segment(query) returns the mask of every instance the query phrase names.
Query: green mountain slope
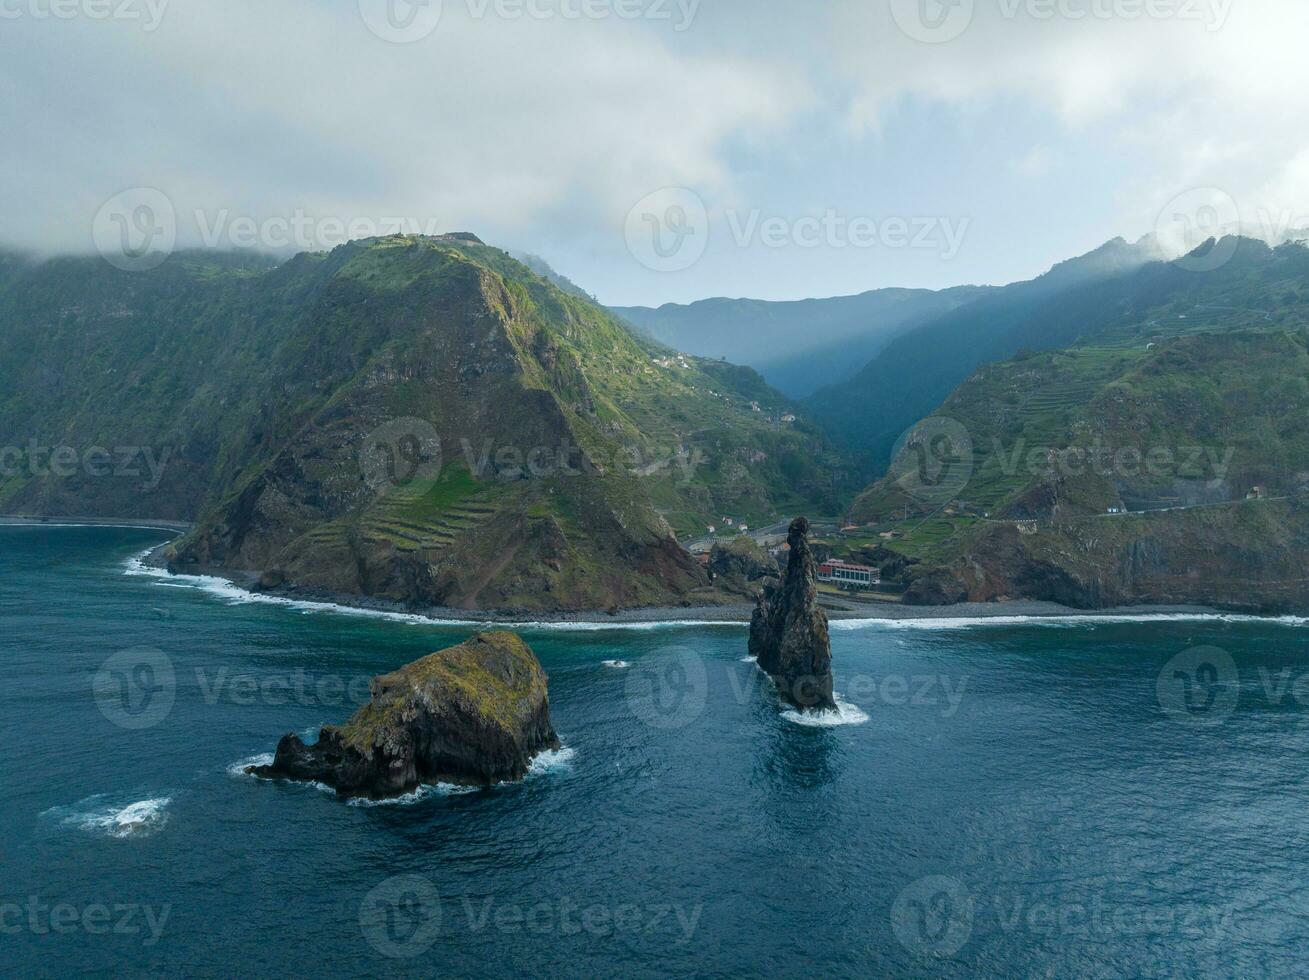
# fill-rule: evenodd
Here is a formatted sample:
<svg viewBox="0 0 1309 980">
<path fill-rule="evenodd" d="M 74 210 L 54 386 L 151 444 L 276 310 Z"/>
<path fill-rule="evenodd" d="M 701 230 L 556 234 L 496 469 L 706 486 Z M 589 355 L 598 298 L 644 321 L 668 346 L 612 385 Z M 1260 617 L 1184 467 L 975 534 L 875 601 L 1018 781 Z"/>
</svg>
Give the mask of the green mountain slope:
<svg viewBox="0 0 1309 980">
<path fill-rule="evenodd" d="M 865 457 L 875 470 L 885 467 L 896 439 L 914 422 L 931 412 L 949 392 L 982 364 L 1011 356 L 1023 345 L 1050 350 L 1076 338 L 1055 332 L 1070 292 L 1123 277 L 1158 256 L 1153 240 L 1145 239 L 1133 245 L 1118 238 L 1088 254 L 1059 264 L 1037 279 L 1002 287 L 908 332 L 888 343 L 883 351 L 848 381 L 821 389 L 803 401 L 807 411 L 844 449 Z M 1075 329 L 1081 329 L 1081 319 L 1074 318 Z"/>
<path fill-rule="evenodd" d="M 1166 300 L 1142 323 L 1120 313 L 1091 339 L 1063 350 L 1022 355 L 984 368 L 957 389 L 902 447 L 888 474 L 855 500 L 852 519 L 871 525 L 863 540 L 883 545 L 874 558 L 887 562 L 886 548 L 919 561 L 901 572 L 910 602 L 932 603 L 1018 597 L 1051 599 L 1085 607 L 1142 602 L 1194 602 L 1265 611 L 1309 608 L 1309 578 L 1301 569 L 1309 535 L 1309 259 L 1309 250 L 1294 245 L 1273 250 L 1248 248 L 1248 260 L 1230 271 L 1194 277 L 1187 293 L 1153 290 L 1164 270 L 1141 273 L 1146 294 Z M 1222 281 L 1229 287 L 1225 303 L 1210 302 Z"/>
<path fill-rule="evenodd" d="M 662 344 L 697 355 L 747 365 L 759 371 L 769 383 L 792 397 L 803 398 L 820 388 L 846 379 L 898 335 L 986 294 L 986 287 L 961 287 L 939 291 L 885 288 L 853 296 L 786 302 L 717 298 L 686 305 L 668 304 L 658 308 L 636 307 L 614 308 L 614 312 Z"/>
<path fill-rule="evenodd" d="M 466 236 L 395 237 L 300 256 L 282 266 L 233 256 L 178 255 L 150 274 L 125 274 L 86 259 L 27 264 L 0 292 L 0 446 L 22 447 L 0 478 L 0 512 L 195 519 L 200 526 L 176 549 L 182 567 L 267 572 L 294 585 L 427 604 L 504 609 L 575 609 L 709 599 L 706 577 L 673 539 L 670 523 L 688 532 L 724 513 L 762 516 L 799 507 L 836 512 L 841 462 L 816 429 L 779 421 L 788 404 L 751 372 L 679 358 L 639 340 L 591 300 L 560 290 L 503 253 Z M 86 465 L 91 447 L 137 448 L 139 476 Z M 68 447 L 79 459 L 71 472 L 51 471 L 47 447 Z"/>
</svg>

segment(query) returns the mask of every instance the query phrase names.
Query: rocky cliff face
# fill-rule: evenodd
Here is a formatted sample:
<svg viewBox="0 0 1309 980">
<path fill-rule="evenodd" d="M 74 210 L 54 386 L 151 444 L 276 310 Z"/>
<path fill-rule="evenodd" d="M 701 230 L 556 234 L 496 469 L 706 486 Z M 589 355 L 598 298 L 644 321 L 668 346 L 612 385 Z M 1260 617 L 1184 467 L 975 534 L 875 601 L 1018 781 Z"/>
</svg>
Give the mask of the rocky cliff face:
<svg viewBox="0 0 1309 980">
<path fill-rule="evenodd" d="M 947 564 L 923 570 L 906 591 L 906 604 L 933 605 L 1025 598 L 1046 600 L 1086 609 L 1143 604 L 1200 604 L 1247 613 L 1278 614 L 1309 610 L 1309 585 L 1303 573 L 1303 556 L 1309 549 L 1309 502 L 1302 498 L 1283 501 L 1250 501 L 1169 513 L 1108 516 L 1025 529 L 1002 525 L 992 526 L 970 544 L 965 554 Z"/>
<path fill-rule="evenodd" d="M 1274 275 L 1301 282 L 1309 272 L 1309 250 L 1294 248 L 1264 256 L 1233 288 L 1270 298 L 1264 321 L 1251 327 L 1244 292 L 1134 327 L 1128 320 L 1092 345 L 1022 356 L 981 369 L 944 403 L 936 421 L 972 445 L 950 508 L 925 486 L 905 486 L 888 476 L 861 497 L 865 518 L 900 526 L 919 564 L 898 569 L 908 604 L 946 605 L 967 600 L 1042 599 L 1082 608 L 1143 604 L 1200 604 L 1251 612 L 1302 612 L 1309 608 L 1309 588 L 1300 557 L 1309 545 L 1309 432 L 1303 424 L 1309 373 L 1309 334 L 1303 329 L 1299 295 L 1270 290 Z M 1170 336 L 1158 334 L 1155 327 L 1199 332 Z"/>
<path fill-rule="evenodd" d="M 384 798 L 401 795 L 425 783 L 444 782 L 484 786 L 523 778 L 534 755 L 560 746 L 550 721 L 546 675 L 528 646 L 513 633 L 482 633 L 463 644 L 432 655 L 373 681 L 371 700 L 343 726 L 324 726 L 316 743 L 308 746 L 293 732 L 281 738 L 272 764 L 247 770 L 260 777 L 322 782 L 346 797 Z"/>
<path fill-rule="evenodd" d="M 21 447 L 0 460 L 0 513 L 187 519 L 198 528 L 174 550 L 173 568 L 268 580 L 268 587 L 518 614 L 728 601 L 677 543 L 663 515 L 700 527 L 703 514 L 772 510 L 777 496 L 836 506 L 825 439 L 802 422 L 777 430 L 750 402 L 781 410 L 785 401 L 751 371 L 653 349 L 586 297 L 562 291 L 472 235 L 388 236 L 299 256 L 281 265 L 212 253 L 180 253 L 150 273 L 124 273 L 93 259 L 51 259 L 0 277 L 0 446 Z M 73 452 L 73 464 L 50 467 L 54 447 Z"/>
<path fill-rule="evenodd" d="M 836 708 L 833 692 L 830 645 L 826 615 L 817 603 L 817 566 L 807 540 L 809 525 L 804 517 L 792 521 L 788 532 L 789 560 L 780 585 L 766 588 L 758 601 L 750 627 L 749 650 L 764 671 L 773 678 L 782 697 L 802 709 L 831 710 Z"/>
<path fill-rule="evenodd" d="M 708 569 L 716 584 L 749 595 L 755 594 L 758 587 L 756 583 L 777 579 L 780 571 L 778 563 L 766 550 L 752 539 L 743 535 L 725 542 L 716 542 L 710 552 Z"/>
</svg>

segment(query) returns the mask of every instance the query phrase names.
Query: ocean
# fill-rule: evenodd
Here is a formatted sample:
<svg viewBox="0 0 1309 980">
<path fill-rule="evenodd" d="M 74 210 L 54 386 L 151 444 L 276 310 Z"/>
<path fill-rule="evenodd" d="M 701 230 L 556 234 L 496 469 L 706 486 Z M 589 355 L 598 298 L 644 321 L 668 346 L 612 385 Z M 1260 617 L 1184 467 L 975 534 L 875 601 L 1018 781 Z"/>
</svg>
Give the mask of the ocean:
<svg viewBox="0 0 1309 980">
<path fill-rule="evenodd" d="M 253 780 L 241 767 L 271 753 L 280 734 L 344 720 L 367 696 L 368 679 L 468 637 L 477 627 L 260 599 L 216 580 L 167 578 L 134 560 L 167 534 L 152 529 L 0 526 L 0 788 L 4 880 L 0 893 L 0 965 L 6 975 L 735 977 L 1295 974 L 1309 938 L 1309 880 L 1302 870 L 1309 837 L 1309 664 L 1301 621 L 1203 617 L 833 624 L 833 654 L 841 713 L 816 720 L 786 711 L 747 655 L 745 626 L 723 624 L 525 625 L 521 631 L 549 673 L 553 721 L 565 747 L 538 759 L 525 782 L 475 791 L 437 786 L 384 805 L 349 805 L 319 787 Z"/>
</svg>

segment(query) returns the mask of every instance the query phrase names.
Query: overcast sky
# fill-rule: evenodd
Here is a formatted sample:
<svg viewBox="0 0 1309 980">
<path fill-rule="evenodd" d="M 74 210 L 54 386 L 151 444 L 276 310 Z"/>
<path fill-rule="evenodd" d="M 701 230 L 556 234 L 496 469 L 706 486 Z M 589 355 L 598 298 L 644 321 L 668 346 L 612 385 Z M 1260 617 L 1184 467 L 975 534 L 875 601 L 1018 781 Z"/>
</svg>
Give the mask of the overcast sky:
<svg viewBox="0 0 1309 980">
<path fill-rule="evenodd" d="M 132 235 L 142 199 L 175 223 L 177 244 L 284 248 L 301 238 L 323 243 L 403 219 L 412 231 L 472 230 L 494 245 L 537 252 L 608 304 L 655 304 L 721 295 L 784 299 L 850 293 L 883 286 L 939 287 L 1026 278 L 1119 234 L 1132 239 L 1156 230 L 1180 244 L 1215 222 L 1277 227 L 1309 225 L 1309 3 L 1298 0 L 545 0 L 185 0 L 0 0 L 0 203 L 5 243 L 42 250 L 88 252 L 116 219 Z"/>
</svg>

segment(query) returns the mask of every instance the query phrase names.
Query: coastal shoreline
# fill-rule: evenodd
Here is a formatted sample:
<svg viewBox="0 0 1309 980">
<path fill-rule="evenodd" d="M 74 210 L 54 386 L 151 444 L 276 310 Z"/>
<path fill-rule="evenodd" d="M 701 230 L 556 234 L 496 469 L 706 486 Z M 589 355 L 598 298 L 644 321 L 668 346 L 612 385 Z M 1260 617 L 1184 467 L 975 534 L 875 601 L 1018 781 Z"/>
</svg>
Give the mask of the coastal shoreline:
<svg viewBox="0 0 1309 980">
<path fill-rule="evenodd" d="M 435 606 L 410 608 L 396 602 L 298 587 L 257 589 L 258 574 L 206 568 L 202 575 L 221 579 L 251 594 L 292 602 L 316 603 L 351 610 L 405 615 L 430 620 L 435 626 L 444 623 L 484 623 L 489 625 L 572 624 L 591 626 L 673 623 L 713 624 L 747 626 L 755 606 L 750 602 L 711 606 L 664 606 L 621 609 L 611 613 L 601 610 L 549 613 L 536 611 L 494 612 Z M 999 619 L 1009 617 L 1040 619 L 1130 618 L 1185 615 L 1204 616 L 1249 615 L 1202 606 L 1178 604 L 1084 610 L 1039 600 L 1015 600 L 991 603 L 967 603 L 943 607 L 915 607 L 872 602 L 864 608 L 824 609 L 830 621 L 898 621 Z M 142 563 L 161 570 L 165 568 L 161 543 Z"/>
<path fill-rule="evenodd" d="M 0 515 L 0 526 L 90 527 L 113 527 L 152 530 L 170 530 L 180 534 L 191 530 L 195 526 L 188 522 L 144 518 L 103 518 L 71 516 L 67 517 L 34 517 L 22 515 Z"/>
<path fill-rule="evenodd" d="M 435 606 L 412 609 L 394 601 L 299 587 L 258 589 L 258 573 L 208 568 L 195 576 L 223 580 L 253 596 L 288 602 L 314 603 L 346 610 L 410 616 L 431 621 L 435 625 L 446 623 L 484 623 L 488 625 L 565 624 L 593 627 L 666 623 L 720 624 L 744 626 L 749 624 L 755 604 L 744 602 L 721 605 L 658 606 L 609 611 L 591 610 L 552 613 L 535 611 L 495 612 Z M 1278 617 L 1192 604 L 1144 605 L 1091 609 L 1081 609 L 1041 600 L 1014 600 L 986 603 L 963 603 L 950 606 L 925 607 L 883 603 L 857 603 L 849 599 L 846 608 L 824 607 L 830 621 L 938 621 L 1019 618 L 1035 620 L 1150 618 L 1168 616 L 1234 616 L 1274 620 Z M 115 527 L 183 533 L 194 526 L 185 522 L 152 519 L 56 517 L 46 519 L 23 516 L 0 515 L 0 527 L 27 526 L 66 527 Z M 146 567 L 167 571 L 162 552 L 169 542 L 165 540 L 140 559 Z"/>
</svg>

